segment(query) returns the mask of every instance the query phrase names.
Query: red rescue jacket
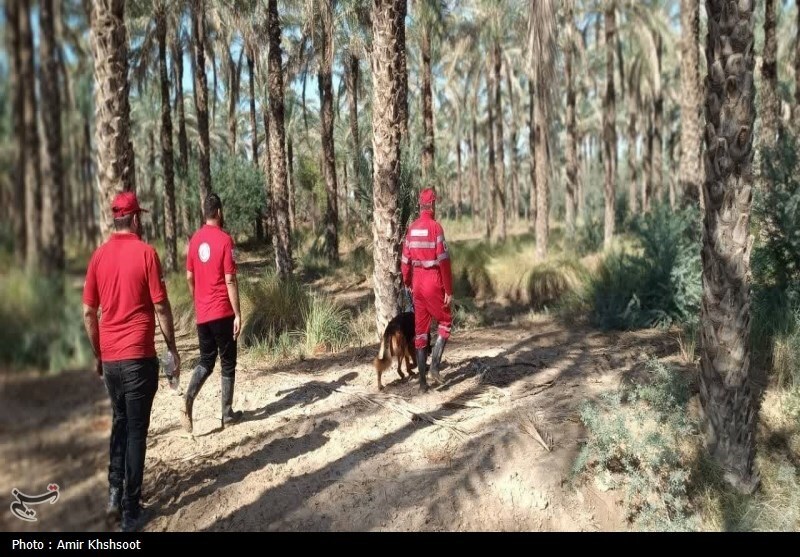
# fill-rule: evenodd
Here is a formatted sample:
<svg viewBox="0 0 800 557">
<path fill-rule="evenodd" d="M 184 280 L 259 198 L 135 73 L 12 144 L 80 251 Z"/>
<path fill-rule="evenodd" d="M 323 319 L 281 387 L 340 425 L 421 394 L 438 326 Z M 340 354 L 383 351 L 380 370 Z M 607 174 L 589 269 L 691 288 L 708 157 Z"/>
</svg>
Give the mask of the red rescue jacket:
<svg viewBox="0 0 800 557">
<path fill-rule="evenodd" d="M 411 288 L 415 269 L 438 271 L 446 294 L 452 295 L 452 279 L 451 264 L 443 228 L 433 217 L 432 211 L 426 210 L 421 212 L 420 217 L 409 226 L 403 248 L 401 266 L 404 284 Z"/>
</svg>

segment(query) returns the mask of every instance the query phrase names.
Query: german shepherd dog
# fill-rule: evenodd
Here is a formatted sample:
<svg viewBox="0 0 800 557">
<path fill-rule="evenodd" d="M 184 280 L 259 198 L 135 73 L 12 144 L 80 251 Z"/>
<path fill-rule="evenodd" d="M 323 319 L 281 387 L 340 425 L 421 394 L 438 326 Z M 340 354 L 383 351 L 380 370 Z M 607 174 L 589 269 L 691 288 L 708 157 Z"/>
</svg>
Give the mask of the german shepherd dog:
<svg viewBox="0 0 800 557">
<path fill-rule="evenodd" d="M 378 389 L 382 391 L 383 387 L 381 380 L 382 373 L 390 367 L 393 359 L 397 362 L 397 371 L 401 379 L 406 379 L 401 370 L 402 363 L 405 361 L 407 374 L 412 377 L 416 376 L 410 369 L 417 367 L 416 352 L 414 345 L 415 327 L 414 312 L 403 312 L 394 317 L 387 325 L 383 335 L 378 355 L 374 360 L 374 364 L 377 374 Z"/>
</svg>

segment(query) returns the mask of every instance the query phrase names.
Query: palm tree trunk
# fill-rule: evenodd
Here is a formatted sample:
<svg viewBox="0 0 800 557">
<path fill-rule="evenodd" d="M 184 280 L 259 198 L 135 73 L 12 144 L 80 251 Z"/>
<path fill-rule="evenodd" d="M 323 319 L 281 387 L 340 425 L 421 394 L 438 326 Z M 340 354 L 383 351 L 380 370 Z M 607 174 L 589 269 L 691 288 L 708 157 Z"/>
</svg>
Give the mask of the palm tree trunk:
<svg viewBox="0 0 800 557">
<path fill-rule="evenodd" d="M 739 10 L 727 11 L 725 3 L 707 0 L 709 30 L 706 48 L 708 71 L 706 94 L 706 177 L 704 185 L 705 212 L 702 253 L 703 275 L 703 298 L 701 306 L 701 353 L 700 398 L 706 419 L 708 445 L 713 456 L 726 472 L 726 479 L 739 490 L 750 493 L 757 487 L 759 481 L 754 466 L 757 412 L 755 386 L 751 383 L 750 350 L 750 258 L 753 239 L 749 232 L 749 225 L 753 186 L 752 157 L 753 128 L 755 116 L 754 97 L 753 4 L 738 3 Z M 720 44 L 731 44 L 731 50 L 716 48 Z"/>
<path fill-rule="evenodd" d="M 39 270 L 41 258 L 41 171 L 39 150 L 40 146 L 38 130 L 33 37 L 31 29 L 31 11 L 30 0 L 22 0 L 19 4 L 19 14 L 21 77 L 23 93 L 23 117 L 24 139 L 22 146 L 25 152 L 24 161 L 26 237 L 26 266 L 29 271 Z"/>
<path fill-rule="evenodd" d="M 797 16 L 795 42 L 794 46 L 795 52 L 794 66 L 795 82 L 795 104 L 793 114 L 794 125 L 797 133 L 800 129 L 800 0 L 796 0 L 796 8 Z"/>
<path fill-rule="evenodd" d="M 174 177 L 173 132 L 171 112 L 169 82 L 167 67 L 167 23 L 164 3 L 159 3 L 156 15 L 156 31 L 159 49 L 159 65 L 161 88 L 161 155 L 164 184 L 164 230 L 166 245 L 166 267 L 169 271 L 178 272 L 176 207 Z"/>
<path fill-rule="evenodd" d="M 546 130 L 548 123 L 545 111 L 545 102 L 541 95 L 546 85 L 542 83 L 537 86 L 537 94 L 534 99 L 534 108 L 535 134 L 534 143 L 536 175 L 536 213 L 535 228 L 536 244 L 535 253 L 536 259 L 540 261 L 545 259 L 547 255 L 549 228 L 549 149 Z"/>
<path fill-rule="evenodd" d="M 398 111 L 400 125 L 398 131 L 400 138 L 409 141 L 408 124 L 409 113 L 408 106 L 408 71 L 407 67 L 406 38 L 405 20 L 407 13 L 407 0 L 394 0 L 396 7 L 393 12 L 394 16 L 397 20 L 394 24 L 398 34 L 393 45 L 396 50 L 393 60 L 395 64 L 395 72 L 398 76 L 400 80 L 398 95 L 400 95 Z"/>
<path fill-rule="evenodd" d="M 496 195 L 499 188 L 497 183 L 496 154 L 494 112 L 494 86 L 494 73 L 488 70 L 486 79 L 487 83 L 488 98 L 486 104 L 488 117 L 487 122 L 488 167 L 487 171 L 489 175 L 491 188 L 487 193 L 487 200 L 485 212 L 486 228 L 486 240 L 490 238 L 493 228 L 492 224 L 495 222 L 497 205 Z"/>
<path fill-rule="evenodd" d="M 701 157 L 702 148 L 701 137 L 700 107 L 702 106 L 702 88 L 699 72 L 699 0 L 681 0 L 681 127 L 680 189 L 686 204 L 693 204 L 703 201 L 700 193 L 703 176 Z"/>
<path fill-rule="evenodd" d="M 323 161 L 323 172 L 327 194 L 325 246 L 327 258 L 330 264 L 335 264 L 339 261 L 338 250 L 338 194 L 333 125 L 334 120 L 332 83 L 333 47 L 333 17 L 331 4 L 327 2 L 320 2 L 320 15 L 318 55 L 320 60 L 319 65 L 318 83 L 321 107 L 321 137 Z"/>
<path fill-rule="evenodd" d="M 275 222 L 275 232 L 273 239 L 278 274 L 282 277 L 289 277 L 293 272 L 291 233 L 289 215 L 285 143 L 283 83 L 283 70 L 281 64 L 281 31 L 277 7 L 277 0 L 269 0 L 268 9 L 268 24 L 269 42 L 268 73 L 269 105 L 271 114 L 270 123 L 269 146 L 272 171 L 271 176 Z"/>
<path fill-rule="evenodd" d="M 188 172 L 188 140 L 185 119 L 183 80 L 183 49 L 180 26 L 176 26 L 173 46 L 173 62 L 175 82 L 175 101 L 178 120 L 178 162 L 177 166 L 181 191 L 181 219 L 183 234 L 188 237 L 191 232 L 191 223 L 187 176 Z"/>
<path fill-rule="evenodd" d="M 529 198 L 529 215 L 535 229 L 537 218 L 537 193 L 536 152 L 535 146 L 536 142 L 536 133 L 535 94 L 533 80 L 529 78 L 528 82 L 529 102 L 529 142 L 530 168 L 530 178 L 531 184 Z"/>
<path fill-rule="evenodd" d="M 462 186 L 463 188 L 462 165 L 461 140 L 460 125 L 457 129 L 455 142 L 457 165 L 457 177 L 455 201 L 455 207 L 456 219 L 460 220 L 461 216 L 462 202 Z M 456 120 L 460 122 L 460 118 Z"/>
<path fill-rule="evenodd" d="M 510 190 L 511 198 L 510 203 L 513 224 L 519 221 L 519 201 L 520 193 L 519 170 L 520 165 L 519 154 L 517 147 L 518 137 L 518 100 L 515 98 L 512 77 L 512 70 L 509 63 L 506 63 L 506 77 L 509 99 L 509 104 L 511 108 L 510 150 L 511 152 L 511 183 Z"/>
<path fill-rule="evenodd" d="M 265 192 L 265 210 L 262 216 L 264 224 L 263 228 L 267 244 L 275 244 L 276 240 L 274 239 L 275 229 L 275 206 L 273 200 L 273 183 L 272 166 L 270 122 L 271 119 L 269 107 L 263 111 L 263 121 L 265 133 L 264 140 L 265 145 L 264 156 Z M 263 104 L 268 107 L 268 102 Z"/>
<path fill-rule="evenodd" d="M 346 72 L 346 87 L 348 99 L 350 135 L 351 139 L 351 162 L 352 166 L 349 178 L 351 191 L 356 191 L 358 184 L 360 160 L 360 144 L 358 120 L 358 99 L 359 67 L 359 60 L 355 54 L 350 53 L 348 57 L 348 68 Z"/>
<path fill-rule="evenodd" d="M 287 152 L 288 174 L 289 196 L 289 214 L 290 228 L 292 231 L 296 230 L 295 199 L 295 186 L 293 176 L 293 143 L 292 138 L 290 135 L 287 139 Z"/>
<path fill-rule="evenodd" d="M 578 144 L 578 134 L 576 118 L 576 96 L 573 71 L 574 48 L 572 44 L 568 44 L 565 53 L 565 63 L 567 90 L 567 119 L 566 123 L 567 129 L 566 178 L 566 206 L 565 213 L 567 237 L 570 241 L 574 237 L 575 227 L 575 193 L 577 188 L 578 168 L 577 152 Z M 568 37 L 572 37 L 574 23 L 573 2 L 566 2 L 566 22 L 568 29 Z"/>
<path fill-rule="evenodd" d="M 373 0 L 372 21 L 373 43 L 372 52 L 373 100 L 373 197 L 374 203 L 373 234 L 374 282 L 376 314 L 376 327 L 378 334 L 382 333 L 390 320 L 397 314 L 401 283 L 400 266 L 400 229 L 399 212 L 400 142 L 404 136 L 397 130 L 402 130 L 405 115 L 403 109 L 406 96 L 403 91 L 407 83 L 404 69 L 405 63 L 398 60 L 405 52 L 405 14 L 407 9 L 406 0 Z"/>
<path fill-rule="evenodd" d="M 635 91 L 633 86 L 628 86 L 628 137 L 627 156 L 628 170 L 629 192 L 629 213 L 631 217 L 636 216 L 638 209 L 637 199 L 638 197 L 638 178 L 637 149 L 637 141 L 638 139 L 636 122 L 638 117 L 637 113 L 640 107 L 636 99 Z"/>
<path fill-rule="evenodd" d="M 251 143 L 251 154 L 254 165 L 258 168 L 258 132 L 255 95 L 255 66 L 252 51 L 248 51 L 247 60 L 249 83 L 250 109 Z"/>
<path fill-rule="evenodd" d="M 421 41 L 422 73 L 422 91 L 423 137 L 422 156 L 421 160 L 423 177 L 428 177 L 430 173 L 434 160 L 434 134 L 433 123 L 432 90 L 431 45 L 431 25 L 428 23 L 423 25 Z"/>
<path fill-rule="evenodd" d="M 6 0 L 6 19 L 8 46 L 10 62 L 9 89 L 12 97 L 11 108 L 11 114 L 14 140 L 10 144 L 14 151 L 11 178 L 13 186 L 13 209 L 11 214 L 14 233 L 14 247 L 16 263 L 20 265 L 25 263 L 27 234 L 26 228 L 25 163 L 26 150 L 24 146 L 25 140 L 25 128 L 23 119 L 25 91 L 23 81 L 23 71 L 21 65 L 21 41 L 19 13 L 21 0 Z"/>
<path fill-rule="evenodd" d="M 616 169 L 616 147 L 617 141 L 615 124 L 616 116 L 614 77 L 614 50 L 616 30 L 615 16 L 616 0 L 610 0 L 606 5 L 604 15 L 605 33 L 606 69 L 606 88 L 603 103 L 604 168 L 605 172 L 604 185 L 605 210 L 604 219 L 604 247 L 609 248 L 613 239 L 615 220 L 615 191 Z"/>
<path fill-rule="evenodd" d="M 650 211 L 652 197 L 654 192 L 653 185 L 653 153 L 654 135 L 652 114 L 650 110 L 651 106 L 647 106 L 647 113 L 645 118 L 646 122 L 646 138 L 645 155 L 643 165 L 644 178 L 642 185 L 642 209 L 645 213 Z"/>
<path fill-rule="evenodd" d="M 192 0 L 192 40 L 194 55 L 194 97 L 199 138 L 199 161 L 200 165 L 199 180 L 200 206 L 201 212 L 205 198 L 212 192 L 210 166 L 210 145 L 208 107 L 208 90 L 206 72 L 205 50 L 206 28 L 205 0 Z"/>
<path fill-rule="evenodd" d="M 654 137 L 652 166 L 653 178 L 653 186 L 658 202 L 663 202 L 664 198 L 663 163 L 663 106 L 664 104 L 663 93 L 661 86 L 661 71 L 662 49 L 663 40 L 660 35 L 655 35 L 656 66 L 654 70 Z"/>
<path fill-rule="evenodd" d="M 474 114 L 472 118 L 471 139 L 469 144 L 470 152 L 470 159 L 472 170 L 472 178 L 470 192 L 471 218 L 475 219 L 479 213 L 479 200 L 478 193 L 480 189 L 480 175 L 478 151 L 478 143 L 477 124 Z"/>
<path fill-rule="evenodd" d="M 228 127 L 229 143 L 231 150 L 231 155 L 235 157 L 237 152 L 237 108 L 240 95 L 240 91 L 242 51 L 240 51 L 238 63 L 233 61 L 232 56 L 228 56 L 229 87 L 228 96 Z"/>
<path fill-rule="evenodd" d="M 42 97 L 47 99 L 42 111 L 42 120 L 46 146 L 44 159 L 42 181 L 42 219 L 43 267 L 51 271 L 62 271 L 65 265 L 64 254 L 64 199 L 65 187 L 62 162 L 61 108 L 58 61 L 58 49 L 55 32 L 54 0 L 41 0 L 39 12 L 40 26 L 40 58 L 41 62 L 40 83 Z"/>
<path fill-rule="evenodd" d="M 504 149 L 503 112 L 501 97 L 501 85 L 502 81 L 501 66 L 501 52 L 499 43 L 495 42 L 493 50 L 494 70 L 494 93 L 496 133 L 495 137 L 496 147 L 496 165 L 497 179 L 495 183 L 494 197 L 495 205 L 494 210 L 499 223 L 499 241 L 505 241 L 507 232 L 506 225 L 506 205 L 505 182 Z"/>
<path fill-rule="evenodd" d="M 761 132 L 761 147 L 769 149 L 773 147 L 777 138 L 780 124 L 779 112 L 780 106 L 777 90 L 778 83 L 777 74 L 777 55 L 778 43 L 776 34 L 777 18 L 775 7 L 775 0 L 765 0 L 764 5 L 765 12 L 764 31 L 765 40 L 763 50 L 763 59 L 761 67 L 761 117 L 762 121 Z"/>
</svg>

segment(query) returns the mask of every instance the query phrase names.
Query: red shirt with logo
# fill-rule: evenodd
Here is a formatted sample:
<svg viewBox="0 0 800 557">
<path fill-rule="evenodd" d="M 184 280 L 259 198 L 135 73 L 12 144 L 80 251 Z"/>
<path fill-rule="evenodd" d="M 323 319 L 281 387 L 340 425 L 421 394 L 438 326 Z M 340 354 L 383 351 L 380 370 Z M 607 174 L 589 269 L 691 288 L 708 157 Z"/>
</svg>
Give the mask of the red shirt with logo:
<svg viewBox="0 0 800 557">
<path fill-rule="evenodd" d="M 101 360 L 107 362 L 155 357 L 155 316 L 154 305 L 168 298 L 160 262 L 156 250 L 133 233 L 115 233 L 95 251 L 88 265 L 82 301 L 90 307 L 102 309 L 99 325 Z"/>
<path fill-rule="evenodd" d="M 235 246 L 232 237 L 218 226 L 206 224 L 194 234 L 189 243 L 187 255 L 186 270 L 194 274 L 194 297 L 197 323 L 201 324 L 220 319 L 233 316 L 234 312 L 228 296 L 225 275 L 236 275 Z"/>
</svg>

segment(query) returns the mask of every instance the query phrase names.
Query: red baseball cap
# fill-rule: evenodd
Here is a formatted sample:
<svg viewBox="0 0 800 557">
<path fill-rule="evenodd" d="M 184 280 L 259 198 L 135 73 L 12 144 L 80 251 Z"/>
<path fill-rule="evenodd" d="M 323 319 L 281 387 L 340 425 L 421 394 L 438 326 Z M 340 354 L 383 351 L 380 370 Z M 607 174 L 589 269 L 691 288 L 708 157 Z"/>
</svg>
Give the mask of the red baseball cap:
<svg viewBox="0 0 800 557">
<path fill-rule="evenodd" d="M 149 211 L 142 209 L 139 205 L 138 200 L 134 192 L 127 191 L 117 194 L 115 197 L 112 204 L 112 212 L 114 218 L 120 218 L 130 214 Z"/>
<path fill-rule="evenodd" d="M 419 201 L 420 205 L 430 205 L 436 201 L 436 196 L 435 192 L 432 188 L 428 188 L 423 190 L 420 194 Z"/>
</svg>

